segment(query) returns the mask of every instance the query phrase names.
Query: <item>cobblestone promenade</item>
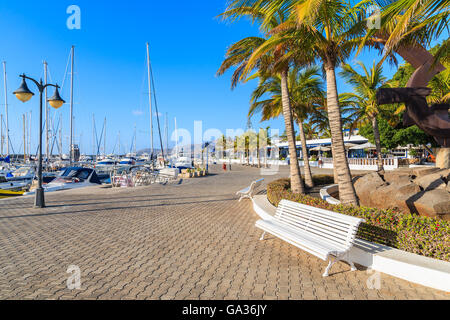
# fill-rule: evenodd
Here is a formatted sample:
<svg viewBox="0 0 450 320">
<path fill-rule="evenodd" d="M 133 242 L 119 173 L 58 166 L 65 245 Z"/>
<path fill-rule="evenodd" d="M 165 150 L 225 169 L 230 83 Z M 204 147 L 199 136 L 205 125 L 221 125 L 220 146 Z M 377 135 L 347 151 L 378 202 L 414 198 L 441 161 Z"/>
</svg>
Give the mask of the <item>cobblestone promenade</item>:
<svg viewBox="0 0 450 320">
<path fill-rule="evenodd" d="M 366 282 L 371 275 L 361 268 L 356 272 L 349 272 L 349 266 L 343 263 L 334 265 L 330 277 L 322 278 L 325 262 L 269 235 L 265 241 L 257 241 L 262 233 L 253 226 L 258 218 L 247 199 L 239 203 L 234 194 L 259 176 L 259 170 L 233 165 L 232 172 L 222 173 L 218 167 L 212 169 L 212 176 L 187 180 L 178 185 L 154 185 L 149 187 L 108 189 L 98 187 L 47 194 L 46 200 L 48 207 L 44 209 L 32 209 L 33 198 L 22 198 L 0 201 L 0 299 L 276 299 L 449 299 L 448 294 L 382 274 L 380 290 L 369 289 Z M 79 267 L 81 289 L 67 289 L 68 269 L 71 265 Z M 287 174 L 287 167 L 278 176 L 266 177 L 266 182 Z"/>
</svg>

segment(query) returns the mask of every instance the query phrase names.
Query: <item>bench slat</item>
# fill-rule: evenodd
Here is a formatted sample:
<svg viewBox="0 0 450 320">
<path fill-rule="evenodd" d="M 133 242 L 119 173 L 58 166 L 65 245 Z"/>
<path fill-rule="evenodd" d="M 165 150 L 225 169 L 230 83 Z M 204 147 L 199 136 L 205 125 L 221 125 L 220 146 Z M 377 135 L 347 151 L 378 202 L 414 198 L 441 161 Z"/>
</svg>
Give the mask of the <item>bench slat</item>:
<svg viewBox="0 0 450 320">
<path fill-rule="evenodd" d="M 311 219 L 322 222 L 326 224 L 331 226 L 335 226 L 340 228 L 345 229 L 349 226 L 357 224 L 357 223 L 345 221 L 346 220 L 340 220 L 334 216 L 332 217 L 328 217 L 317 214 L 315 212 L 302 209 L 297 210 L 290 208 L 280 207 L 277 216 L 286 215 L 291 215 L 296 216 L 303 217 L 307 219 Z"/>
<path fill-rule="evenodd" d="M 295 209 L 300 209 L 302 208 L 313 212 L 319 215 L 329 216 L 331 219 L 336 218 L 343 221 L 347 221 L 350 223 L 359 223 L 364 220 L 363 219 L 346 215 L 331 211 L 319 208 L 313 207 L 299 203 L 286 200 L 282 199 L 280 203 L 283 206 L 287 207 L 291 207 Z"/>
<path fill-rule="evenodd" d="M 309 219 L 303 216 L 299 216 L 283 214 L 275 218 L 277 219 L 289 221 L 297 226 L 302 229 L 315 228 L 322 228 L 326 230 L 330 230 L 339 235 L 344 235 L 346 236 L 353 226 L 349 226 L 348 228 L 344 228 L 341 226 L 338 227 L 334 225 L 330 225 L 317 220 Z"/>
<path fill-rule="evenodd" d="M 351 247 L 356 236 L 359 225 L 363 219 L 353 217 L 330 211 L 301 204 L 286 200 L 282 200 L 277 209 L 274 219 L 287 226 L 299 232 L 307 232 L 319 242 L 331 244 L 335 244 L 343 249 L 347 249 Z"/>
<path fill-rule="evenodd" d="M 341 222 L 328 220 L 324 218 L 318 216 L 314 216 L 314 214 L 303 212 L 297 212 L 289 210 L 282 208 L 276 216 L 279 218 L 286 216 L 292 217 L 294 219 L 298 219 L 307 223 L 313 221 L 336 229 L 345 232 L 350 228 L 356 224 L 350 224 L 346 222 Z"/>
<path fill-rule="evenodd" d="M 296 223 L 295 220 L 285 217 L 281 219 L 276 219 L 276 220 L 284 222 L 288 224 L 293 228 L 302 230 L 316 234 L 319 237 L 323 236 L 334 240 L 333 241 L 340 243 L 344 245 L 348 245 L 349 243 L 348 238 L 349 232 L 343 233 L 345 232 L 336 231 L 331 228 L 325 226 L 319 227 L 321 226 L 313 226 L 313 221 L 306 229 Z"/>
</svg>

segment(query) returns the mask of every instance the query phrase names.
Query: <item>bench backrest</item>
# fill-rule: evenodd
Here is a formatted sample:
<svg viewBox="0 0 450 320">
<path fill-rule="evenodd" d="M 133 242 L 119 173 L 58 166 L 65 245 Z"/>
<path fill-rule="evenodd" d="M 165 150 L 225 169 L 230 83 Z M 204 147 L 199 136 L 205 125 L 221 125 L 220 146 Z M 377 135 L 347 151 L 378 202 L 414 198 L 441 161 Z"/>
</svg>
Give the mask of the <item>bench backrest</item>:
<svg viewBox="0 0 450 320">
<path fill-rule="evenodd" d="M 264 180 L 264 178 L 257 180 L 253 183 L 255 183 L 254 185 L 254 189 L 258 188 L 262 183 Z"/>
<path fill-rule="evenodd" d="M 255 191 L 261 184 L 264 179 L 258 179 L 260 180 L 253 181 L 248 188 L 248 190 L 247 188 L 249 194 L 253 194 Z"/>
<path fill-rule="evenodd" d="M 282 200 L 279 204 L 275 215 L 275 219 L 291 228 L 307 233 L 314 238 L 344 250 L 350 249 L 355 239 L 359 224 L 366 220 L 322 209 L 286 200 Z"/>
</svg>

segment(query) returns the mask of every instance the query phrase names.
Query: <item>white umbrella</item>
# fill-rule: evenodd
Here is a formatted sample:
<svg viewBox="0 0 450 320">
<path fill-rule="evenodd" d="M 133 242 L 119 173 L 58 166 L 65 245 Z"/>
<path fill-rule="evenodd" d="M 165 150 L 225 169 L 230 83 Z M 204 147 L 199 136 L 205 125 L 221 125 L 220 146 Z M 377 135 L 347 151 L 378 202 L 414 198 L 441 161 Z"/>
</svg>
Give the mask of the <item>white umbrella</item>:
<svg viewBox="0 0 450 320">
<path fill-rule="evenodd" d="M 319 147 L 311 148 L 310 151 L 330 151 L 331 149 L 327 147 L 321 146 L 317 146 Z"/>
<path fill-rule="evenodd" d="M 349 148 L 351 150 L 368 149 L 376 149 L 376 146 L 369 142 L 366 143 L 361 145 L 359 145 Z"/>
<path fill-rule="evenodd" d="M 351 143 L 345 143 L 345 149 L 349 149 L 353 147 L 358 146 L 357 144 Z"/>
</svg>

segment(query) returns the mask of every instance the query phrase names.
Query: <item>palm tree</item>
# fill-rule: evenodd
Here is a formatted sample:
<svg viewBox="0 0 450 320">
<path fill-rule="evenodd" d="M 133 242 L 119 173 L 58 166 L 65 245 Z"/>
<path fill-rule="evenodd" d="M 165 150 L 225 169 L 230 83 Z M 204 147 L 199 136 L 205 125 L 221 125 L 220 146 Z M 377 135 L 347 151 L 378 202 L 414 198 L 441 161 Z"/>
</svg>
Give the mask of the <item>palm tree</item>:
<svg viewBox="0 0 450 320">
<path fill-rule="evenodd" d="M 361 61 L 357 63 L 362 69 L 364 74 L 360 74 L 347 64 L 343 64 L 340 74 L 349 83 L 353 86 L 354 93 L 346 93 L 345 95 L 348 100 L 354 102 L 354 111 L 352 116 L 356 121 L 354 123 L 360 126 L 370 122 L 373 130 L 377 154 L 377 162 L 378 172 L 382 172 L 384 171 L 381 153 L 381 142 L 377 118 L 380 113 L 380 109 L 377 103 L 376 94 L 377 90 L 382 87 L 386 78 L 382 76 L 382 66 L 374 62 L 370 70 L 367 69 Z"/>
<path fill-rule="evenodd" d="M 339 195 L 340 199 L 343 204 L 350 204 L 358 206 L 359 202 L 352 182 L 352 178 L 346 155 L 343 137 L 341 112 L 340 112 L 335 70 L 338 65 L 346 60 L 356 46 L 354 40 L 363 35 L 365 28 L 363 22 L 358 16 L 357 11 L 357 7 L 353 8 L 349 3 L 341 0 L 325 1 L 305 0 L 296 6 L 296 22 L 298 26 L 306 29 L 310 35 L 311 47 L 323 64 L 325 70 L 327 87 L 327 110 L 330 127 L 332 142 L 332 151 L 338 177 L 339 191 Z"/>
<path fill-rule="evenodd" d="M 278 46 L 273 46 L 263 54 L 259 55 L 257 59 L 253 59 L 249 65 L 250 57 L 266 43 L 267 39 L 259 37 L 250 37 L 241 40 L 231 46 L 227 51 L 226 58 L 223 62 L 217 74 L 221 75 L 227 70 L 232 67 L 237 67 L 232 77 L 232 88 L 240 81 L 245 81 L 252 70 L 258 70 L 262 73 L 267 74 L 279 75 L 281 79 L 281 98 L 283 109 L 283 114 L 288 140 L 289 150 L 291 159 L 290 166 L 291 188 L 294 193 L 304 193 L 304 187 L 300 172 L 296 149 L 292 110 L 288 85 L 289 60 L 288 55 L 289 50 L 286 45 Z M 249 7 L 244 4 L 232 2 L 222 15 L 225 19 L 233 21 L 242 17 L 247 16 L 258 22 L 266 19 L 265 12 L 256 8 Z M 284 22 L 291 12 L 281 9 L 273 14 L 270 22 L 266 25 L 261 25 L 261 31 L 267 34 L 267 32 Z"/>
<path fill-rule="evenodd" d="M 314 66 L 300 71 L 298 68 L 292 69 L 288 76 L 288 87 L 291 94 L 291 104 L 293 111 L 293 115 L 297 122 L 299 127 L 300 137 L 305 170 L 305 183 L 308 188 L 314 187 L 311 170 L 309 163 L 305 132 L 303 126 L 308 117 L 315 105 L 316 101 L 323 98 L 322 82 L 320 78 L 318 67 Z M 282 112 L 281 93 L 281 79 L 278 75 L 277 77 L 262 77 L 258 86 L 253 92 L 251 100 L 251 106 L 249 112 L 249 118 L 259 111 L 262 115 L 261 122 L 269 119 L 279 117 Z M 267 94 L 270 96 L 265 99 L 261 98 Z"/>
<path fill-rule="evenodd" d="M 327 91 L 327 112 L 330 125 L 332 142 L 332 151 L 339 182 L 339 191 L 340 199 L 343 204 L 359 205 L 347 159 L 344 145 L 341 115 L 339 105 L 335 70 L 338 65 L 346 60 L 357 47 L 360 38 L 364 35 L 366 28 L 366 22 L 364 17 L 361 13 L 361 7 L 355 6 L 344 0 L 305 0 L 301 1 L 289 0 L 280 0 L 276 1 L 266 0 L 240 0 L 251 4 L 267 15 L 263 23 L 268 23 L 273 17 L 272 13 L 281 8 L 287 8 L 293 12 L 287 21 L 272 29 L 272 36 L 257 50 L 250 57 L 246 68 L 255 64 L 262 55 L 270 48 L 274 46 L 280 46 L 287 43 L 291 47 L 297 47 L 296 52 L 302 53 L 302 63 L 318 60 L 322 63 L 326 75 Z"/>
</svg>

